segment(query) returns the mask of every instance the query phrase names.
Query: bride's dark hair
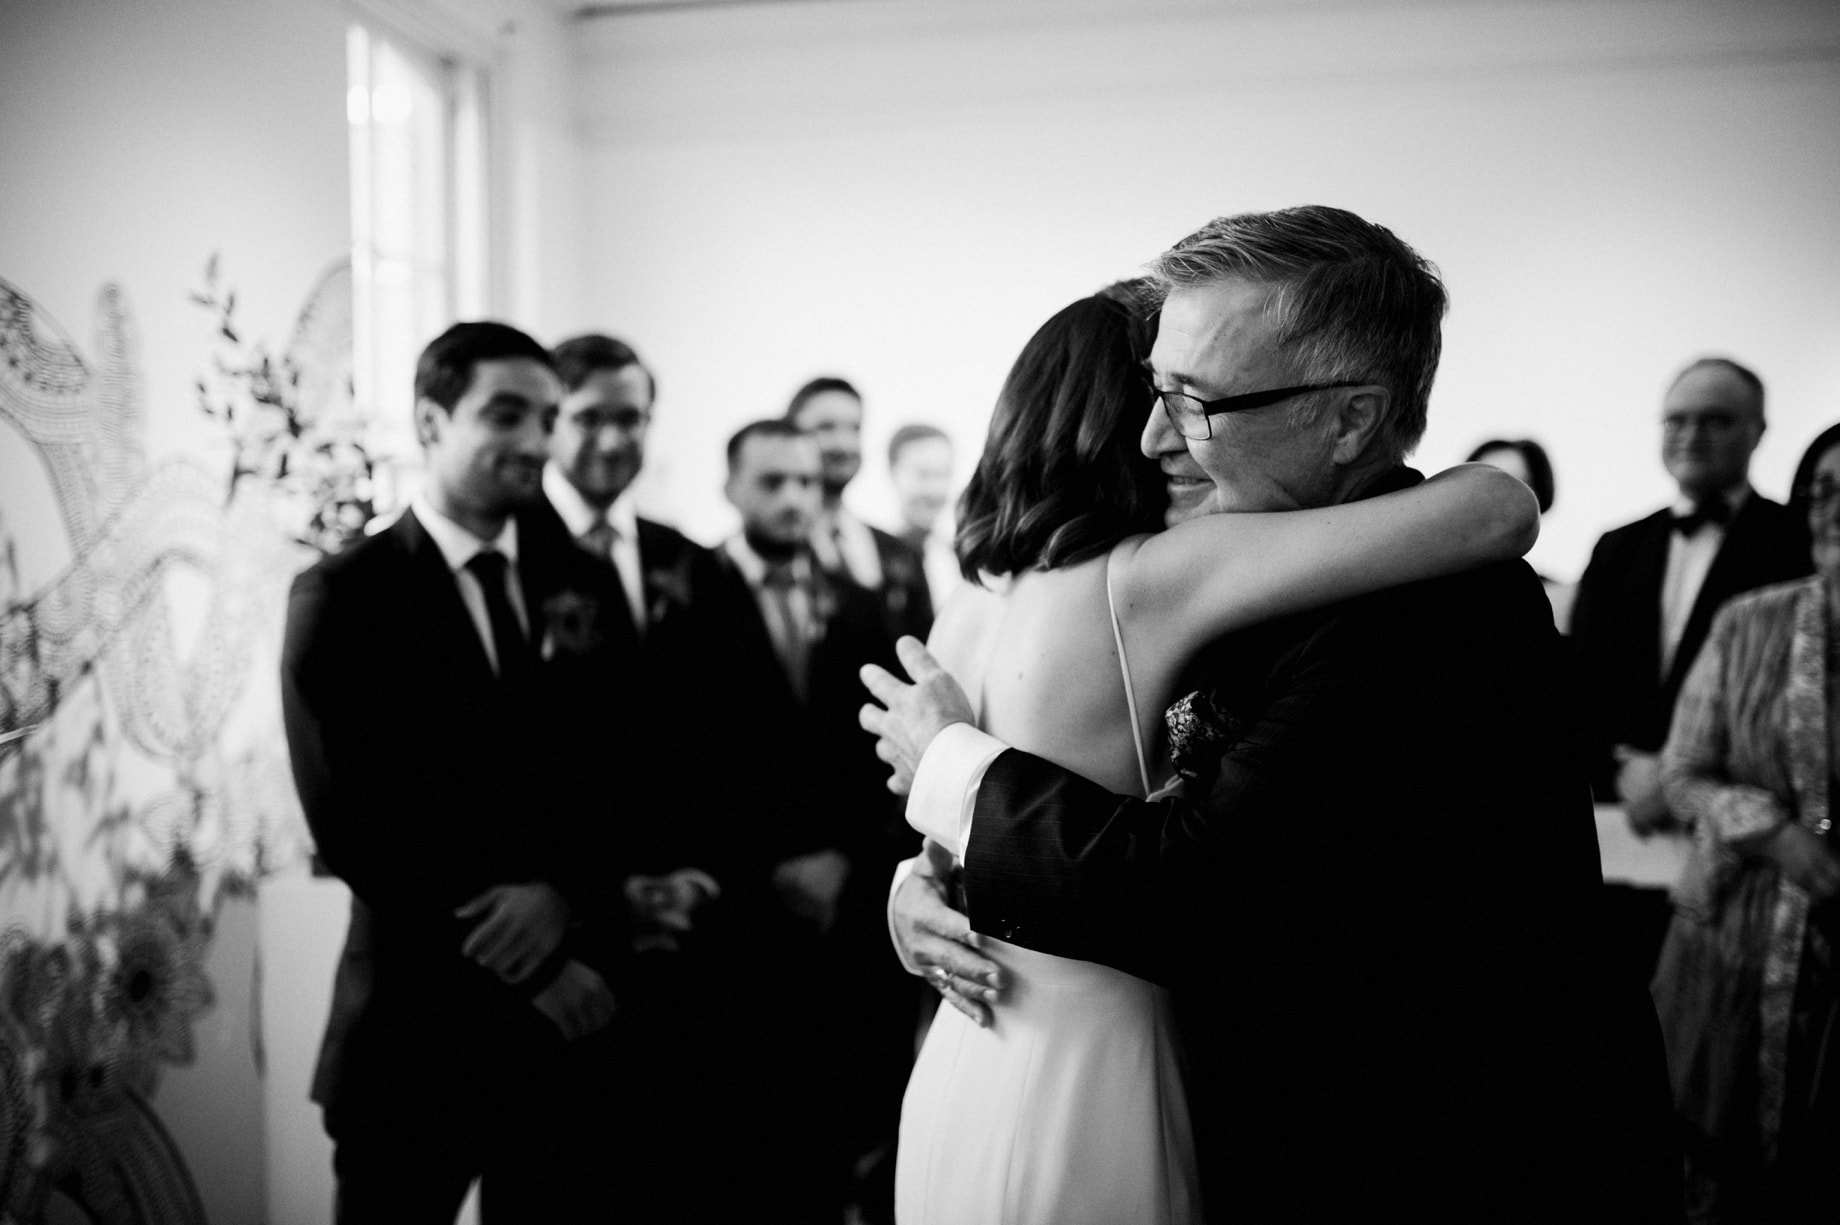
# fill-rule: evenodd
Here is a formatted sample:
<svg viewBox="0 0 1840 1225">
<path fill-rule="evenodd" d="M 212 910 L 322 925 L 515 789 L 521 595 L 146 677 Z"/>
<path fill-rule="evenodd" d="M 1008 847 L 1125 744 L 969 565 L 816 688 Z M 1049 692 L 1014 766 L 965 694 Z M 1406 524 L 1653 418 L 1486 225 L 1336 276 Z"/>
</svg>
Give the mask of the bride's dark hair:
<svg viewBox="0 0 1840 1225">
<path fill-rule="evenodd" d="M 1138 439 L 1154 398 L 1145 364 L 1155 333 L 1154 303 L 1145 282 L 1126 282 L 1064 308 L 1044 324 L 1022 349 L 998 397 L 982 457 L 960 501 L 956 549 L 964 576 L 976 582 L 980 573 L 1003 575 L 1029 569 L 1053 569 L 1097 556 L 1128 535 L 1160 529 L 1167 502 L 1159 468 L 1139 453 Z"/>
</svg>

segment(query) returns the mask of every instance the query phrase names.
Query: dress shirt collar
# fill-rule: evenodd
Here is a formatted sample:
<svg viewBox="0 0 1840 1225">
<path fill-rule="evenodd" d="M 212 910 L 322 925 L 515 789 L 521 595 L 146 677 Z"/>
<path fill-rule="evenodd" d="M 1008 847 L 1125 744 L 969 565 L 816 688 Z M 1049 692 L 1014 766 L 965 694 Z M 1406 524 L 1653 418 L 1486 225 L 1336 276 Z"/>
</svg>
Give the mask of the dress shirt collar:
<svg viewBox="0 0 1840 1225">
<path fill-rule="evenodd" d="M 737 534 L 725 541 L 723 547 L 751 588 L 757 589 L 763 585 L 770 564 L 750 546 L 742 534 Z M 807 583 L 811 576 L 811 566 L 809 556 L 802 550 L 795 554 L 791 562 L 793 578 L 800 585 Z"/>
<path fill-rule="evenodd" d="M 589 504 L 561 471 L 553 464 L 547 464 L 543 474 L 543 486 L 545 494 L 572 535 L 577 538 L 583 536 L 604 518 L 613 528 L 617 538 L 626 541 L 637 541 L 637 520 L 635 491 L 632 484 L 603 512 Z"/>
<path fill-rule="evenodd" d="M 482 540 L 469 530 L 436 510 L 424 492 L 413 499 L 411 509 L 440 551 L 450 571 L 457 574 L 475 555 L 488 549 L 497 549 L 514 567 L 518 559 L 518 545 L 515 519 L 508 517 L 504 527 L 493 541 Z"/>
<path fill-rule="evenodd" d="M 1722 499 L 1733 517 L 1737 514 L 1752 493 L 1748 480 L 1744 480 L 1720 492 L 1717 496 Z M 1676 518 L 1692 514 L 1696 508 L 1696 500 L 1683 494 L 1676 498 L 1670 508 Z"/>
</svg>

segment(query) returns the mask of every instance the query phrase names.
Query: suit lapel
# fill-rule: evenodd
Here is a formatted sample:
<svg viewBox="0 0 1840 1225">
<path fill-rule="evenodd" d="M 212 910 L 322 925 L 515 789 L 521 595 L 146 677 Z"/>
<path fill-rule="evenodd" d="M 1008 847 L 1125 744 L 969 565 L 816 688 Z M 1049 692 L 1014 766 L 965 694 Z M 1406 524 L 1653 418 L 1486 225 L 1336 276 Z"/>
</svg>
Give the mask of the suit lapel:
<svg viewBox="0 0 1840 1225">
<path fill-rule="evenodd" d="M 1664 510 L 1648 518 L 1637 544 L 1628 580 L 1631 606 L 1629 616 L 1637 628 L 1632 645 L 1643 653 L 1641 657 L 1650 679 L 1658 674 L 1661 661 L 1661 640 L 1662 628 L 1661 603 L 1672 532 L 1671 512 Z"/>
<path fill-rule="evenodd" d="M 1685 674 L 1709 632 L 1711 620 L 1720 606 L 1740 589 L 1748 586 L 1742 578 L 1746 562 L 1757 547 L 1761 517 L 1764 513 L 1760 496 L 1752 493 L 1731 522 L 1702 584 L 1684 627 L 1664 689 L 1670 704 L 1684 682 Z"/>
<path fill-rule="evenodd" d="M 418 625 L 425 626 L 433 658 L 454 659 L 467 676 L 480 683 L 492 683 L 496 678 L 475 624 L 460 595 L 458 584 L 442 553 L 411 510 L 407 510 L 389 530 L 409 559 L 412 597 L 422 602 L 424 615 L 415 619 Z"/>
</svg>

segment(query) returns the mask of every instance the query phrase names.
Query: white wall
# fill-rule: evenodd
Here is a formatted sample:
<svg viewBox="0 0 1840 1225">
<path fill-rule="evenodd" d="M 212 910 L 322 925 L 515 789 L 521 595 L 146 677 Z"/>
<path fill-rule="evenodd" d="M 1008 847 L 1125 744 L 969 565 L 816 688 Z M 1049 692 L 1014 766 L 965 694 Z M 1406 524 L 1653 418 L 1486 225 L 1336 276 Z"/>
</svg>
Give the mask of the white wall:
<svg viewBox="0 0 1840 1225">
<path fill-rule="evenodd" d="M 34 298 L 93 361 L 96 298 L 106 281 L 120 283 L 138 332 L 147 453 L 152 460 L 187 452 L 220 463 L 226 458 L 194 402 L 193 379 L 210 368 L 211 317 L 186 300 L 217 252 L 247 333 L 282 349 L 303 301 L 323 269 L 348 253 L 349 213 L 344 107 L 346 10 L 332 0 L 252 5 L 232 0 L 26 0 L 0 6 L 0 275 Z M 209 965 L 216 1001 L 193 1029 L 197 1062 L 165 1072 L 154 1104 L 178 1142 L 215 1222 L 265 1219 L 263 1130 L 251 987 L 257 918 L 250 904 L 232 902 L 222 911 Z M 49 482 L 31 449 L 11 430 L 0 425 L 0 514 L 18 541 L 24 587 L 38 589 L 71 560 L 71 542 L 51 504 Z M 100 814 L 76 812 L 59 817 L 76 825 L 60 834 L 68 848 L 88 847 L 83 836 Z"/>
<path fill-rule="evenodd" d="M 1533 561 L 1546 572 L 1574 578 L 1599 531 L 1657 505 L 1669 491 L 1658 461 L 1658 397 L 1675 367 L 1702 351 L 1726 351 L 1756 366 L 1771 386 L 1773 423 L 1754 470 L 1763 491 L 1781 496 L 1801 446 L 1840 409 L 1840 229 L 1832 224 L 1840 160 L 1840 7 L 1808 0 L 1659 2 L 1203 3 L 859 0 L 591 19 L 580 28 L 582 123 L 589 146 L 584 308 L 572 326 L 614 329 L 658 366 L 663 388 L 646 499 L 705 538 L 729 527 L 719 494 L 721 441 L 744 419 L 775 412 L 804 377 L 832 369 L 858 381 L 869 397 L 871 450 L 905 419 L 937 419 L 975 456 L 1002 373 L 1028 334 L 1058 306 L 1124 274 L 1214 214 L 1306 202 L 1338 203 L 1391 226 L 1441 265 L 1454 297 L 1442 374 L 1420 463 L 1444 467 L 1489 434 L 1536 435 L 1554 454 L 1561 492 Z M 872 512 L 888 505 L 873 458 L 860 503 Z"/>
</svg>

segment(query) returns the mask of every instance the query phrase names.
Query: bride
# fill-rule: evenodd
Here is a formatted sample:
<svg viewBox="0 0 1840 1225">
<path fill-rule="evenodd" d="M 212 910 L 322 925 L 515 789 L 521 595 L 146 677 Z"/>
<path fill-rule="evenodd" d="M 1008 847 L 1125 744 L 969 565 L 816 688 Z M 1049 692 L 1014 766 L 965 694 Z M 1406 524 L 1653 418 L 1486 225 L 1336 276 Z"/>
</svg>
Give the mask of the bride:
<svg viewBox="0 0 1840 1225">
<path fill-rule="evenodd" d="M 1406 491 L 1327 508 L 1276 514 L 1213 514 L 1161 531 L 1167 498 L 1160 471 L 1137 452 L 1146 411 L 1162 412 L 1144 373 L 1155 320 L 1127 287 L 1076 302 L 1052 317 L 1023 348 L 997 400 L 984 453 L 962 500 L 958 548 L 968 583 L 943 609 L 927 646 L 970 696 L 980 727 L 1012 746 L 1073 770 L 1116 793 L 1147 795 L 1170 773 L 1161 722 L 1184 666 L 1208 641 L 1251 623 L 1523 554 L 1538 528 L 1534 499 L 1514 478 L 1479 465 L 1462 466 Z M 895 1194 L 900 1225 L 1063 1225 L 1200 1220 L 1197 1176 L 1169 995 L 1162 987 L 1111 968 L 1036 952 L 982 935 L 980 949 L 1003 967 L 1004 999 L 989 1028 L 943 1007 L 928 1032 L 903 1101 Z"/>
</svg>

